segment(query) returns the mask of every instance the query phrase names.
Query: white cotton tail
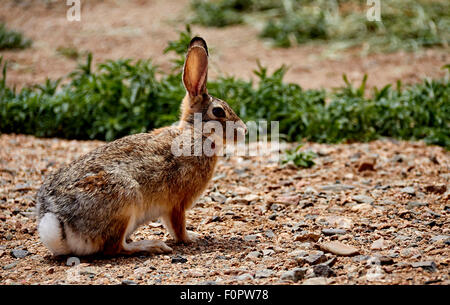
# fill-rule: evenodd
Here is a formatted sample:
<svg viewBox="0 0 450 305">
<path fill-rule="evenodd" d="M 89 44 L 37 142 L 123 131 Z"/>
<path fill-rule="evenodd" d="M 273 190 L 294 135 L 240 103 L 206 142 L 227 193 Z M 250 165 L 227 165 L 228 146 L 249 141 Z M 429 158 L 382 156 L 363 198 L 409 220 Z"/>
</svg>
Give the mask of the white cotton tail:
<svg viewBox="0 0 450 305">
<path fill-rule="evenodd" d="M 63 237 L 63 229 L 58 219 L 54 213 L 48 212 L 44 216 L 40 221 L 38 226 L 38 230 L 40 238 L 42 242 L 55 256 L 60 255 L 69 254 L 70 252 L 68 248 L 65 240 Z"/>
</svg>

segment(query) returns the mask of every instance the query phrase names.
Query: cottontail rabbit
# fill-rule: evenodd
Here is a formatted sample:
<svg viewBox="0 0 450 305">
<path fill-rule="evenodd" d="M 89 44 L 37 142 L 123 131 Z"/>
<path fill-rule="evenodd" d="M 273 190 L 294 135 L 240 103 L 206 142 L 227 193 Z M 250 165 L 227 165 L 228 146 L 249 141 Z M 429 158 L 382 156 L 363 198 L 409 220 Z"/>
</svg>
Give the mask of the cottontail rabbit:
<svg viewBox="0 0 450 305">
<path fill-rule="evenodd" d="M 138 252 L 161 253 L 169 252 L 173 250 L 160 240 L 148 240 L 129 242 L 128 237 L 141 225 L 160 218 L 176 242 L 190 243 L 195 237 L 185 229 L 185 211 L 191 207 L 206 187 L 213 174 L 218 155 L 175 155 L 171 148 L 175 139 L 200 140 L 203 144 L 209 137 L 204 133 L 196 134 L 194 130 L 194 114 L 200 115 L 202 122 L 217 121 L 224 129 L 227 121 L 233 122 L 240 127 L 237 132 L 246 132 L 245 125 L 226 102 L 209 95 L 206 88 L 208 65 L 208 51 L 206 43 L 202 38 L 194 37 L 190 43 L 183 72 L 183 82 L 187 92 L 181 107 L 181 119 L 178 125 L 157 129 L 149 133 L 130 135 L 104 145 L 83 156 L 49 176 L 43 184 L 37 195 L 38 231 L 42 242 L 55 255 L 84 255 L 99 253 L 110 255 L 121 254 L 132 254 Z M 189 150 L 193 149 L 193 143 Z"/>
</svg>

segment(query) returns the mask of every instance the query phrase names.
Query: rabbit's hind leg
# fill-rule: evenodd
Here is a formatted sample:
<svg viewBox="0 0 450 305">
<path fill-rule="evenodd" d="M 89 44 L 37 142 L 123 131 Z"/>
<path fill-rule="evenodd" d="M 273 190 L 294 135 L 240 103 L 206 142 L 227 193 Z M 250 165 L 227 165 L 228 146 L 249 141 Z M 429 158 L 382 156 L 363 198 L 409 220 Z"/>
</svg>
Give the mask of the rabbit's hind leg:
<svg viewBox="0 0 450 305">
<path fill-rule="evenodd" d="M 109 237 L 106 241 L 105 240 L 103 253 L 107 255 L 130 255 L 141 252 L 157 254 L 166 253 L 172 252 L 172 249 L 163 242 L 159 240 L 145 240 L 133 242 L 127 242 L 127 237 L 130 233 L 130 227 L 134 227 L 134 217 L 130 217 L 125 219 L 120 220 L 116 220 L 114 226 L 110 228 Z"/>
</svg>

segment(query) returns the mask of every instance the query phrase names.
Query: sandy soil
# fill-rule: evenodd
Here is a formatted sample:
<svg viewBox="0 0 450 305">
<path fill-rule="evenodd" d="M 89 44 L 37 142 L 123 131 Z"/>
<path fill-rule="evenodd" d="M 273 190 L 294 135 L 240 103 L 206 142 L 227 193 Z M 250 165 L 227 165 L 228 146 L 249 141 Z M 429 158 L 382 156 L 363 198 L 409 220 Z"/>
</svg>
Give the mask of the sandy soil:
<svg viewBox="0 0 450 305">
<path fill-rule="evenodd" d="M 178 38 L 177 31 L 184 29 L 184 21 L 189 14 L 188 0 L 107 0 L 82 1 L 81 22 L 70 22 L 66 20 L 66 8 L 63 1 L 2 0 L 0 4 L 0 21 L 6 22 L 9 27 L 18 29 L 34 40 L 33 48 L 22 51 L 7 51 L 0 54 L 12 63 L 8 76 L 8 83 L 19 87 L 42 82 L 48 77 L 53 79 L 65 76 L 75 68 L 76 61 L 62 56 L 55 50 L 59 47 L 74 47 L 81 52 L 92 51 L 97 62 L 108 59 L 129 58 L 152 58 L 167 72 L 170 67 L 170 56 L 162 53 L 168 41 Z M 357 50 L 343 52 L 336 54 L 327 52 L 327 47 L 307 46 L 284 49 L 275 49 L 256 37 L 258 30 L 251 26 L 242 25 L 219 29 L 193 26 L 193 32 L 206 38 L 211 49 L 212 61 L 210 76 L 214 77 L 220 74 L 234 75 L 248 79 L 252 76 L 252 70 L 256 68 L 257 59 L 272 70 L 284 64 L 290 67 L 286 77 L 287 81 L 298 83 L 306 88 L 330 88 L 343 85 L 342 74 L 347 74 L 352 81 L 359 83 L 365 73 L 369 75 L 368 86 L 380 87 L 400 79 L 405 83 L 414 83 L 425 77 L 439 78 L 446 73 L 440 68 L 449 62 L 448 49 L 430 49 L 415 53 L 398 52 L 391 54 L 376 54 L 362 57 Z"/>
<path fill-rule="evenodd" d="M 307 144 L 304 149 L 311 149 L 319 154 L 314 168 L 301 170 L 282 166 L 266 157 L 234 157 L 222 159 L 209 186 L 194 208 L 188 212 L 188 228 L 201 235 L 198 242 L 188 246 L 175 245 L 160 223 L 151 223 L 142 227 L 131 238 L 135 240 L 148 239 L 162 239 L 174 248 L 174 253 L 165 255 L 107 258 L 95 257 L 54 259 L 38 239 L 34 214 L 35 194 L 46 174 L 103 143 L 49 139 L 39 139 L 29 136 L 1 135 L 0 143 L 0 283 L 5 284 L 121 284 L 186 284 L 201 283 L 234 284 L 312 283 L 323 284 L 450 284 L 450 228 L 449 223 L 450 201 L 450 155 L 441 148 L 422 144 L 391 141 L 377 141 L 369 144 L 331 145 Z M 331 240 L 350 247 L 351 256 L 344 256 L 333 250 L 326 250 Z M 75 266 L 68 266 L 68 262 L 81 262 Z"/>
<path fill-rule="evenodd" d="M 367 144 L 331 145 L 308 144 L 304 147 L 320 153 L 312 169 L 297 169 L 282 166 L 266 157 L 226 158 L 220 161 L 214 179 L 195 207 L 188 214 L 188 228 L 200 234 L 200 241 L 190 246 L 175 245 L 160 223 L 150 223 L 136 232 L 134 240 L 154 238 L 162 239 L 175 249 L 173 254 L 165 255 L 108 258 L 92 257 L 77 259 L 53 258 L 38 238 L 34 213 L 36 192 L 49 172 L 102 144 L 97 141 L 70 141 L 18 135 L 0 135 L 0 284 L 79 284 L 170 284 L 174 283 L 261 284 L 283 283 L 350 284 L 450 284 L 449 262 L 450 154 L 439 147 L 387 140 Z M 168 40 L 176 39 L 186 13 L 187 0 L 126 0 L 83 1 L 82 23 L 70 23 L 65 19 L 66 8 L 60 1 L 2 0 L 0 4 L 0 19 L 34 40 L 33 48 L 27 50 L 2 52 L 1 56 L 12 62 L 8 75 L 8 83 L 19 87 L 61 77 L 73 70 L 77 62 L 57 54 L 57 47 L 75 47 L 80 51 L 92 51 L 97 62 L 117 58 L 153 58 L 166 72 L 170 67 L 170 56 L 161 54 Z M 213 59 L 210 75 L 228 74 L 249 78 L 258 58 L 272 70 L 284 63 L 292 67 L 285 78 L 307 88 L 332 87 L 342 85 L 341 75 L 346 72 L 351 80 L 360 81 L 365 73 L 369 73 L 369 86 L 382 86 L 400 79 L 405 83 L 416 82 L 426 76 L 435 78 L 445 75 L 440 67 L 448 63 L 448 49 L 433 49 L 414 54 L 410 53 L 380 54 L 360 58 L 355 50 L 323 57 L 324 48 L 318 49 L 310 46 L 285 49 L 274 49 L 255 37 L 257 30 L 248 26 L 237 26 L 219 30 L 194 26 L 193 31 L 207 38 Z M 342 256 L 336 247 L 346 247 L 352 256 Z M 70 266 L 71 261 L 82 264 Z"/>
</svg>

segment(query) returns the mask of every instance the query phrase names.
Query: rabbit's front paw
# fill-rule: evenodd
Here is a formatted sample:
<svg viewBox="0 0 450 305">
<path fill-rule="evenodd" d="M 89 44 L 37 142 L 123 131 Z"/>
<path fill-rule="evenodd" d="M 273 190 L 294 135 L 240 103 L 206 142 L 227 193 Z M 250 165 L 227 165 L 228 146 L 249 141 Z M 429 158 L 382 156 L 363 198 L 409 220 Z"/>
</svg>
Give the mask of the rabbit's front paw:
<svg viewBox="0 0 450 305">
<path fill-rule="evenodd" d="M 196 242 L 200 239 L 201 235 L 197 233 L 191 231 L 187 231 L 186 234 L 186 236 L 182 242 L 187 244 Z"/>
</svg>

